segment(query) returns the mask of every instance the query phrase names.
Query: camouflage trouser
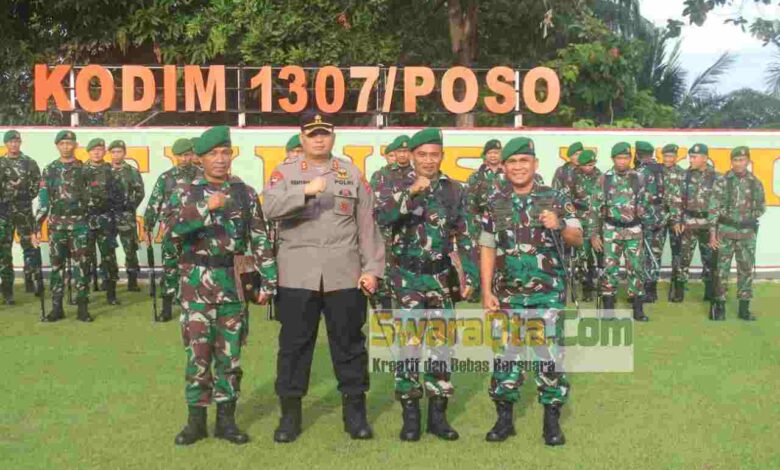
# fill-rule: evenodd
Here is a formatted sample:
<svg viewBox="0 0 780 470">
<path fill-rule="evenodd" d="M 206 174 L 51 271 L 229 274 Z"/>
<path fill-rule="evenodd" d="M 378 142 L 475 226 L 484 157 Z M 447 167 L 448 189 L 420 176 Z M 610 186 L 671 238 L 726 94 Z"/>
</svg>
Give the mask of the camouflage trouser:
<svg viewBox="0 0 780 470">
<path fill-rule="evenodd" d="M 665 238 L 665 226 L 657 229 L 644 228 L 643 233 L 644 240 L 643 245 L 645 279 L 648 282 L 658 282 L 660 275 L 661 260 Z M 649 254 L 646 249 L 649 245 L 651 251 Z"/>
<path fill-rule="evenodd" d="M 208 406 L 213 400 L 218 403 L 238 400 L 242 373 L 240 362 L 240 355 L 246 332 L 243 304 L 238 302 L 219 304 L 210 304 L 182 302 L 181 327 L 187 362 L 185 373 L 185 398 L 189 406 Z M 212 375 L 212 362 L 214 370 Z"/>
<path fill-rule="evenodd" d="M 32 244 L 31 237 L 33 232 L 32 219 L 32 207 L 25 208 L 10 208 L 6 222 L 6 226 L 0 241 L 0 270 L 0 277 L 4 282 L 8 281 L 13 282 L 14 274 L 13 267 L 12 250 L 14 233 L 16 232 L 20 238 L 20 244 L 23 250 L 24 272 L 26 274 L 32 275 L 35 267 L 35 260 L 37 256 L 37 250 Z"/>
<path fill-rule="evenodd" d="M 391 281 L 396 303 L 399 309 L 411 311 L 408 319 L 420 321 L 416 314 L 424 314 L 426 320 L 435 319 L 450 319 L 454 317 L 454 304 L 448 294 L 442 287 L 440 280 L 442 276 L 446 278 L 446 273 L 439 276 L 413 274 L 405 270 L 395 269 L 389 277 Z M 430 359 L 431 363 L 445 364 L 445 370 L 423 371 L 422 384 L 420 380 L 420 370 L 398 371 L 395 378 L 395 395 L 397 399 L 418 399 L 424 395 L 451 397 L 454 391 L 449 370 L 448 347 L 439 348 L 428 344 L 429 357 L 422 360 Z M 402 347 L 400 360 L 421 357 L 421 346 L 412 339 Z M 427 332 L 419 331 L 415 334 L 418 339 Z"/>
<path fill-rule="evenodd" d="M 69 253 L 72 260 L 72 276 L 76 283 L 77 299 L 88 298 L 89 294 L 89 263 L 87 243 L 89 235 L 89 229 L 86 223 L 80 223 L 68 229 L 49 229 L 50 260 L 51 265 L 50 282 L 51 290 L 53 298 L 62 298 L 64 294 L 64 278 L 63 274 L 67 268 L 67 260 Z"/>
<path fill-rule="evenodd" d="M 384 309 L 391 309 L 393 296 L 392 287 L 388 276 L 390 272 L 391 268 L 388 262 L 385 266 L 384 274 L 386 275 L 381 279 L 380 279 L 377 291 L 374 295 L 380 307 Z"/>
<path fill-rule="evenodd" d="M 139 269 L 138 253 L 139 246 L 135 213 L 125 212 L 118 216 L 117 223 L 117 227 L 119 238 L 125 254 L 125 265 L 128 273 L 139 273 Z"/>
<path fill-rule="evenodd" d="M 748 300 L 752 298 L 752 291 L 753 271 L 755 260 L 756 238 L 754 236 L 750 238 L 741 239 L 719 238 L 720 245 L 717 254 L 717 265 L 718 269 L 716 274 L 715 293 L 717 300 L 726 300 L 732 256 L 736 256 L 737 268 L 737 298 L 741 300 Z"/>
<path fill-rule="evenodd" d="M 627 277 L 628 296 L 631 298 L 644 295 L 643 253 L 642 246 L 643 242 L 641 238 L 625 240 L 610 239 L 608 231 L 605 231 L 603 244 L 605 263 L 605 271 L 602 282 L 602 294 L 606 296 L 615 296 L 618 288 L 620 263 L 622 257 L 624 257 Z"/>
<path fill-rule="evenodd" d="M 674 281 L 680 280 L 680 275 L 682 252 L 682 235 L 676 235 L 673 229 L 673 225 L 670 224 L 665 226 L 660 233 L 660 244 L 662 248 L 665 244 L 668 233 L 669 238 L 672 258 L 672 270 L 671 279 Z"/>
<path fill-rule="evenodd" d="M 591 290 L 595 289 L 595 277 L 596 263 L 597 257 L 601 254 L 596 253 L 593 247 L 589 237 L 584 237 L 582 246 L 576 250 L 577 274 L 581 281 L 583 288 Z"/>
<path fill-rule="evenodd" d="M 702 262 L 702 280 L 712 280 L 715 263 L 715 258 L 712 250 L 709 246 L 709 228 L 694 228 L 686 227 L 682 235 L 682 244 L 681 246 L 682 254 L 680 276 L 680 280 L 687 284 L 689 277 L 689 270 L 697 243 L 698 243 Z"/>
<path fill-rule="evenodd" d="M 161 247 L 163 271 L 163 295 L 173 296 L 175 298 L 178 292 L 179 284 L 179 258 L 181 254 L 180 247 L 172 241 L 170 236 L 167 234 L 163 237 Z"/>
<path fill-rule="evenodd" d="M 488 391 L 491 399 L 495 401 L 507 401 L 513 403 L 519 402 L 520 396 L 520 389 L 525 380 L 527 372 L 523 361 L 549 361 L 553 358 L 560 358 L 560 354 L 556 340 L 556 335 L 562 335 L 562 322 L 555 321 L 554 325 L 541 326 L 544 332 L 544 338 L 538 346 L 521 346 L 519 352 L 512 354 L 508 353 L 504 346 L 496 354 L 494 360 L 494 367 Z M 538 402 L 544 405 L 553 404 L 565 404 L 568 400 L 571 387 L 565 372 L 534 370 Z M 545 309 L 545 318 L 553 321 L 552 316 L 557 316 L 563 305 L 556 301 L 552 301 Z M 501 303 L 501 308 L 505 310 L 526 310 L 535 308 L 519 305 Z M 512 366 L 502 368 L 495 368 L 499 361 Z M 530 322 L 525 334 L 529 334 Z"/>
<path fill-rule="evenodd" d="M 106 280 L 116 282 L 118 278 L 118 268 L 116 256 L 116 251 L 117 245 L 116 238 L 109 230 L 101 228 L 99 229 L 90 229 L 88 239 L 88 251 L 90 266 L 90 276 L 94 270 L 98 269 L 97 260 L 97 255 L 98 249 L 100 254 L 100 261 L 99 265 L 102 276 L 101 277 Z"/>
</svg>

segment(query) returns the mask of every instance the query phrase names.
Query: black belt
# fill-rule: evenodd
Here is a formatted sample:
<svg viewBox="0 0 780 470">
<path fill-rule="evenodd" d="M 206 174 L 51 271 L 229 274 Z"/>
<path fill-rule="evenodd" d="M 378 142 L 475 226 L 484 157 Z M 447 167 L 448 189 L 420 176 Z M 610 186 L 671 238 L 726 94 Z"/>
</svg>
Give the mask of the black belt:
<svg viewBox="0 0 780 470">
<path fill-rule="evenodd" d="M 612 218 L 607 218 L 606 221 L 607 223 L 616 227 L 625 228 L 630 228 L 638 226 L 642 223 L 635 219 L 629 222 L 624 222 L 620 220 Z"/>
<path fill-rule="evenodd" d="M 210 268 L 229 268 L 234 266 L 234 260 L 233 256 L 217 256 L 201 255 L 190 253 L 183 253 L 180 258 L 180 262 Z"/>
<path fill-rule="evenodd" d="M 399 261 L 399 266 L 406 270 L 419 274 L 433 275 L 443 273 L 449 270 L 451 266 L 450 260 L 439 260 L 433 261 L 416 258 L 401 258 Z"/>
<path fill-rule="evenodd" d="M 758 220 L 742 221 L 738 221 L 734 219 L 727 217 L 721 216 L 718 220 L 719 223 L 725 225 L 735 228 L 746 229 L 751 229 L 755 230 L 758 226 Z"/>
<path fill-rule="evenodd" d="M 707 218 L 708 216 L 708 212 L 704 211 L 697 211 L 685 210 L 685 214 L 693 218 Z"/>
</svg>

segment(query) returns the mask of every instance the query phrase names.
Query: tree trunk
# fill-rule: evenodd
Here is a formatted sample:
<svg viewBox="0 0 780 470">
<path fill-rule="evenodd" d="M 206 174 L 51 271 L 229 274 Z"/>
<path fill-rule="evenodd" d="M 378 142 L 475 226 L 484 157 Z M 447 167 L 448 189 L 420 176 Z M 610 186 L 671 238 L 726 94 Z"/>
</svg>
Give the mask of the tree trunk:
<svg viewBox="0 0 780 470">
<path fill-rule="evenodd" d="M 473 65 L 477 52 L 477 22 L 478 0 L 448 0 L 447 4 L 448 8 L 449 28 L 452 51 L 456 58 L 457 64 L 469 67 Z M 456 115 L 456 127 L 473 127 L 476 121 L 474 113 Z M 462 82 L 458 82 L 455 90 L 455 96 L 460 99 L 465 92 Z"/>
</svg>

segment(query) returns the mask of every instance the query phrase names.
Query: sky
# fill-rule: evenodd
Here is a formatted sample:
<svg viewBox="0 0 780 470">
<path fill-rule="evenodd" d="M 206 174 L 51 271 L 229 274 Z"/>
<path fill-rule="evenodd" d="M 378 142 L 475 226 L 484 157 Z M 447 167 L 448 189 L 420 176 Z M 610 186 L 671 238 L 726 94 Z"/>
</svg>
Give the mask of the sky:
<svg viewBox="0 0 780 470">
<path fill-rule="evenodd" d="M 761 5 L 752 0 L 735 0 L 733 6 L 718 7 L 709 14 L 703 26 L 690 25 L 682 16 L 684 0 L 642 0 L 640 9 L 643 16 L 652 21 L 658 26 L 665 26 L 667 19 L 676 19 L 686 22 L 682 32 L 681 63 L 688 72 L 688 84 L 699 74 L 708 68 L 724 51 L 730 51 L 737 56 L 736 61 L 729 74 L 722 78 L 716 89 L 720 93 L 724 94 L 739 89 L 747 87 L 763 91 L 767 88 L 765 80 L 765 72 L 771 62 L 780 60 L 780 48 L 771 44 L 763 47 L 763 42 L 753 37 L 748 31 L 744 32 L 739 27 L 732 24 L 724 24 L 724 20 L 738 16 L 740 12 L 750 21 L 757 17 L 780 20 L 780 5 L 773 1 L 773 5 Z"/>
</svg>

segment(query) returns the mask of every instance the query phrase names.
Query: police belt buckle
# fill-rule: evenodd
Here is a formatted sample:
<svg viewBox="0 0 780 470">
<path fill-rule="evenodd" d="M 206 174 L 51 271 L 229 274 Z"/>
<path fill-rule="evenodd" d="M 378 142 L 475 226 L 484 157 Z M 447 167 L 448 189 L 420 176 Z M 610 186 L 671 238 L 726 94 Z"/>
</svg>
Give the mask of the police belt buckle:
<svg viewBox="0 0 780 470">
<path fill-rule="evenodd" d="M 261 292 L 262 282 L 262 278 L 255 265 L 253 256 L 245 255 L 236 255 L 234 258 L 234 271 L 236 283 L 236 289 L 241 301 L 248 301 L 258 305 L 258 298 Z"/>
</svg>

